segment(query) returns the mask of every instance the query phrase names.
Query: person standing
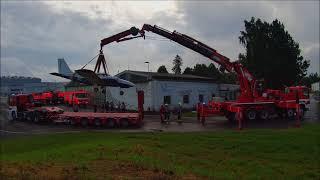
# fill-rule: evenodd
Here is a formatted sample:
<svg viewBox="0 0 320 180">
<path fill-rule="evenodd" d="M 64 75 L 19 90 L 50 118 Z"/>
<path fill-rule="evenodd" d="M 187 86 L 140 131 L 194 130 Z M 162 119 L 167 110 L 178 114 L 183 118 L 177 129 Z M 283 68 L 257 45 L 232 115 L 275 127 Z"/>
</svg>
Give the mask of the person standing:
<svg viewBox="0 0 320 180">
<path fill-rule="evenodd" d="M 114 111 L 114 104 L 112 100 L 110 103 L 110 110 L 111 112 Z"/>
<path fill-rule="evenodd" d="M 120 112 L 121 110 L 121 104 L 119 100 L 117 107 L 117 112 Z"/>
<path fill-rule="evenodd" d="M 168 105 L 169 104 L 165 104 L 165 109 L 164 107 L 165 113 L 165 119 L 167 122 L 168 123 L 170 119 L 170 111 Z"/>
<path fill-rule="evenodd" d="M 177 112 L 178 116 L 178 120 L 181 120 L 182 114 L 182 106 L 180 102 L 179 103 Z"/>
<path fill-rule="evenodd" d="M 126 110 L 126 106 L 124 102 L 122 102 L 121 107 L 122 112 L 125 112 Z"/>
<path fill-rule="evenodd" d="M 164 117 L 165 109 L 163 103 L 160 107 L 160 118 L 162 124 L 164 121 Z"/>
<path fill-rule="evenodd" d="M 110 107 L 109 101 L 106 101 L 105 109 L 107 113 L 108 111 L 109 113 L 109 105 Z"/>
</svg>

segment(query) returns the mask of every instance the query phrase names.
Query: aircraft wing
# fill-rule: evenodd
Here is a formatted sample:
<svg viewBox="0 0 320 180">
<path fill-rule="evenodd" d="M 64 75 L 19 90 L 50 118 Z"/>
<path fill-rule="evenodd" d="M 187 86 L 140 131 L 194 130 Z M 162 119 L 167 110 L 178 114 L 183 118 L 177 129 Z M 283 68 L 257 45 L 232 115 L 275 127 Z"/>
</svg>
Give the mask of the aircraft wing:
<svg viewBox="0 0 320 180">
<path fill-rule="evenodd" d="M 96 73 L 91 70 L 85 69 L 78 69 L 80 70 L 75 70 L 75 72 L 87 80 L 88 81 L 93 83 L 91 84 L 103 85 L 104 83 L 104 82 Z"/>
<path fill-rule="evenodd" d="M 68 75 L 66 75 L 59 73 L 54 72 L 49 74 L 56 76 L 57 76 L 68 79 L 72 80 L 72 76 Z"/>
</svg>

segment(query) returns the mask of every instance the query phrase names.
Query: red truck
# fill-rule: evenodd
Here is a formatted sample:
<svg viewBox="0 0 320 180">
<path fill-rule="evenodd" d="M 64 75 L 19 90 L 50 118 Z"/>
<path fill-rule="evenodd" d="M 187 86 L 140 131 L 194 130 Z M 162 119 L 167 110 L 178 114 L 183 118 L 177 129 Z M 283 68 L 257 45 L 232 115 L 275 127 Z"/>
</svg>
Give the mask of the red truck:
<svg viewBox="0 0 320 180">
<path fill-rule="evenodd" d="M 39 107 L 35 106 L 32 94 L 17 94 L 19 95 L 15 95 L 9 96 L 8 102 L 9 106 L 9 109 L 13 109 L 17 111 L 15 112 L 11 111 L 12 117 L 13 115 L 12 119 L 25 120 L 34 122 L 49 121 L 53 121 L 57 118 L 59 114 L 63 113 L 63 109 L 56 107 L 48 107 L 42 106 L 44 107 Z"/>
<path fill-rule="evenodd" d="M 52 104 L 53 102 L 53 93 L 48 91 L 49 92 L 36 93 L 32 93 L 33 99 L 35 104 L 44 105 Z"/>
<path fill-rule="evenodd" d="M 89 103 L 89 93 L 87 91 L 83 90 L 80 90 L 76 91 L 68 91 L 64 92 L 64 100 L 65 104 L 72 106 L 75 105 L 86 107 Z"/>
</svg>

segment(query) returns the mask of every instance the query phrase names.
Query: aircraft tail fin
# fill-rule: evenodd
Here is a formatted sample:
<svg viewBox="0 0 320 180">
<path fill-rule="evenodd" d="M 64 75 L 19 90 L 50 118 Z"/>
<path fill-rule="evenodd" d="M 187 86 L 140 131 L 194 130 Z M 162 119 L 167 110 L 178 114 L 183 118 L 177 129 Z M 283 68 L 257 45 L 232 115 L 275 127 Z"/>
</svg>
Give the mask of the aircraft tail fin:
<svg viewBox="0 0 320 180">
<path fill-rule="evenodd" d="M 70 74 L 74 74 L 73 73 L 69 67 L 66 62 L 63 58 L 59 58 L 61 59 L 58 59 L 58 73 L 66 75 Z"/>
</svg>

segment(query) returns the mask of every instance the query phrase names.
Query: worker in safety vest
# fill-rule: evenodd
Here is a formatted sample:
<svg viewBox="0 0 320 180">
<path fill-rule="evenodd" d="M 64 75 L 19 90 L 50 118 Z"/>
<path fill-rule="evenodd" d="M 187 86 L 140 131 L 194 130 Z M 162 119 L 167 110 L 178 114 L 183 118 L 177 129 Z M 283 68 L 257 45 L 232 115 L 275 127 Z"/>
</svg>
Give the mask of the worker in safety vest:
<svg viewBox="0 0 320 180">
<path fill-rule="evenodd" d="M 164 121 L 164 115 L 165 109 L 163 103 L 160 107 L 160 115 L 161 123 L 165 122 Z"/>
</svg>

